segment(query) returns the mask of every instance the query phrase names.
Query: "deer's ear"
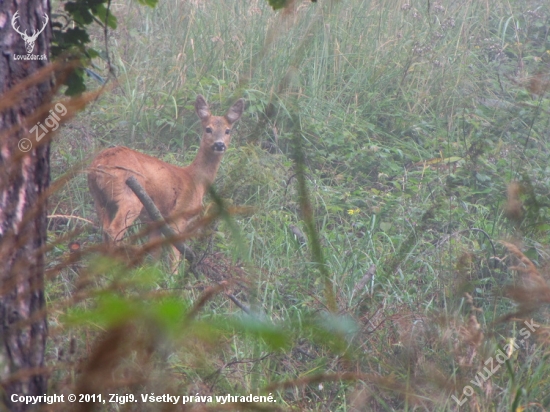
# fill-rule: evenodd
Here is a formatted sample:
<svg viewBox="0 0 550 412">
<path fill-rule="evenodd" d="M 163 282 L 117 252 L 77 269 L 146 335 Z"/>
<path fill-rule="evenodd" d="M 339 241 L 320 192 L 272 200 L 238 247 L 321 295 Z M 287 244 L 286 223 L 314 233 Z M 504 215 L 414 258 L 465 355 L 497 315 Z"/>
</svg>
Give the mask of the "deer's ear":
<svg viewBox="0 0 550 412">
<path fill-rule="evenodd" d="M 239 120 L 243 113 L 244 109 L 244 99 L 241 98 L 230 108 L 225 116 L 229 123 L 232 124 L 238 120 Z"/>
<path fill-rule="evenodd" d="M 203 96 L 202 95 L 198 95 L 196 99 L 195 107 L 198 117 L 203 121 L 207 119 L 211 116 L 208 105 Z"/>
</svg>

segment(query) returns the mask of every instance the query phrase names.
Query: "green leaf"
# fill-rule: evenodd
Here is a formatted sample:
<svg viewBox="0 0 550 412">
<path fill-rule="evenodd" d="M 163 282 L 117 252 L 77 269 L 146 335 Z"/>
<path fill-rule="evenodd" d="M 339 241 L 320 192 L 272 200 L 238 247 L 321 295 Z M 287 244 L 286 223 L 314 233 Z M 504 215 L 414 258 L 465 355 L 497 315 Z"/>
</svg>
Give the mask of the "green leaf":
<svg viewBox="0 0 550 412">
<path fill-rule="evenodd" d="M 312 337 L 320 344 L 327 345 L 333 350 L 339 353 L 344 353 L 349 344 L 349 342 L 357 333 L 359 329 L 354 321 L 350 317 L 337 315 L 325 312 L 319 316 L 313 317 L 310 322 L 304 322 L 304 327 L 308 328 L 312 334 Z"/>
<path fill-rule="evenodd" d="M 140 4 L 148 6 L 152 8 L 156 7 L 158 0 L 137 0 Z"/>
<path fill-rule="evenodd" d="M 385 232 L 389 231 L 391 229 L 392 225 L 391 223 L 385 222 L 381 222 L 380 225 L 381 230 Z"/>
<path fill-rule="evenodd" d="M 89 43 L 90 39 L 88 33 L 83 29 L 79 27 L 69 29 L 58 37 L 58 42 L 59 46 L 67 50 L 75 46 L 81 50 L 83 50 L 85 44 Z"/>
<path fill-rule="evenodd" d="M 108 9 L 103 5 L 105 4 L 100 4 L 93 8 L 92 10 L 93 14 L 99 18 L 101 22 L 102 22 L 112 29 L 116 29 L 117 27 L 117 20 L 115 16 L 113 14 L 111 10 L 109 10 L 108 16 L 108 20 L 106 23 L 107 13 Z"/>
<path fill-rule="evenodd" d="M 88 48 L 86 51 L 87 56 L 92 59 L 100 56 L 99 52 L 92 48 Z"/>
<path fill-rule="evenodd" d="M 492 179 L 488 176 L 482 173 L 478 173 L 480 172 L 476 173 L 476 179 L 480 182 L 486 182 L 491 180 Z"/>
<path fill-rule="evenodd" d="M 83 2 L 69 2 L 65 4 L 65 11 L 70 14 L 77 24 L 81 25 L 87 25 L 93 23 L 93 16 L 88 7 L 88 4 Z"/>
<path fill-rule="evenodd" d="M 282 329 L 273 324 L 266 321 L 263 321 L 251 316 L 243 317 L 236 324 L 239 326 L 246 332 L 262 339 L 273 349 L 283 349 L 289 347 L 290 343 L 290 334 Z"/>
<path fill-rule="evenodd" d="M 67 85 L 67 89 L 64 95 L 71 96 L 77 95 L 83 93 L 86 89 L 84 82 L 84 71 L 81 69 L 76 69 L 69 74 L 65 83 Z"/>
<path fill-rule="evenodd" d="M 173 298 L 164 300 L 153 306 L 152 309 L 154 315 L 159 322 L 167 329 L 172 332 L 176 332 L 181 331 L 182 323 L 189 308 L 186 302 L 178 299 Z"/>
<path fill-rule="evenodd" d="M 272 10 L 277 10 L 285 7 L 287 3 L 287 0 L 268 0 L 269 5 L 274 9 Z"/>
<path fill-rule="evenodd" d="M 93 324 L 103 327 L 108 327 L 121 322 L 127 319 L 135 316 L 137 308 L 134 303 L 114 294 L 106 294 L 98 299 L 97 308 L 90 310 L 85 310 L 78 308 L 68 311 L 66 317 L 62 320 L 68 324 L 79 325 L 85 323 Z"/>
</svg>

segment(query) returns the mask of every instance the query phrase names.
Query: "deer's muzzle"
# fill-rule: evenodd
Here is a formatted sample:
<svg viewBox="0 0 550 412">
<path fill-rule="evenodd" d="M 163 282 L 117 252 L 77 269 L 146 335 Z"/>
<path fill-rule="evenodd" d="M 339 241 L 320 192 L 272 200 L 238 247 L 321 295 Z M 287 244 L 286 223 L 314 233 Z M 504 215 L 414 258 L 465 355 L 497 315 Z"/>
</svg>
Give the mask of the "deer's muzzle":
<svg viewBox="0 0 550 412">
<path fill-rule="evenodd" d="M 226 145 L 222 142 L 215 142 L 212 147 L 213 151 L 221 152 L 225 152 L 226 148 Z"/>
</svg>

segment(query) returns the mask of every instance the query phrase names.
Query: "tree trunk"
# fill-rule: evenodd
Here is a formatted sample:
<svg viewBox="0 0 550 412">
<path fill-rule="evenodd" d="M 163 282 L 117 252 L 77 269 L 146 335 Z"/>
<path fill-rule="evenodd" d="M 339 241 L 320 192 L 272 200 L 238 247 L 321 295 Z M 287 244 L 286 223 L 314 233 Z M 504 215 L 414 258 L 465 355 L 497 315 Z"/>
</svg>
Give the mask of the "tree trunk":
<svg viewBox="0 0 550 412">
<path fill-rule="evenodd" d="M 44 395 L 47 389 L 47 379 L 43 369 L 47 327 L 44 296 L 44 259 L 43 252 L 46 241 L 46 202 L 44 194 L 49 184 L 49 145 L 47 139 L 37 142 L 28 118 L 51 99 L 52 75 L 47 75 L 11 100 L 8 107 L 0 110 L 0 375 L 4 396 L 3 402 L 11 412 L 27 410 L 31 405 L 12 401 L 12 395 Z M 1 0 L 0 8 L 0 96 L 47 64 L 48 60 L 18 59 L 17 56 L 37 55 L 49 57 L 51 34 L 51 22 L 47 23 L 43 32 L 38 35 L 31 53 L 27 53 L 29 46 L 18 32 L 31 34 L 42 29 L 45 21 L 44 15 L 50 16 L 49 1 L 35 0 Z M 6 102 L 5 98 L 0 98 L 0 106 Z M 19 15 L 11 22 L 17 11 Z"/>
</svg>

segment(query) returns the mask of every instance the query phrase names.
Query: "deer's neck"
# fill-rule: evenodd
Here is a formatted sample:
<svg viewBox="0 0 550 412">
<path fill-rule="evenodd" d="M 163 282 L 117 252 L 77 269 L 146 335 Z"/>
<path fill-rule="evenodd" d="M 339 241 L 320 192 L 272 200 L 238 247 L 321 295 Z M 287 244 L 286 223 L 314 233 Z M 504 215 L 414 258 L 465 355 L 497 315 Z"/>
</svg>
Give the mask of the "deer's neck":
<svg viewBox="0 0 550 412">
<path fill-rule="evenodd" d="M 213 183 L 220 165 L 223 155 L 210 152 L 201 148 L 193 162 L 188 167 L 189 172 L 193 175 L 193 178 L 196 185 L 203 186 L 206 191 Z"/>
</svg>

